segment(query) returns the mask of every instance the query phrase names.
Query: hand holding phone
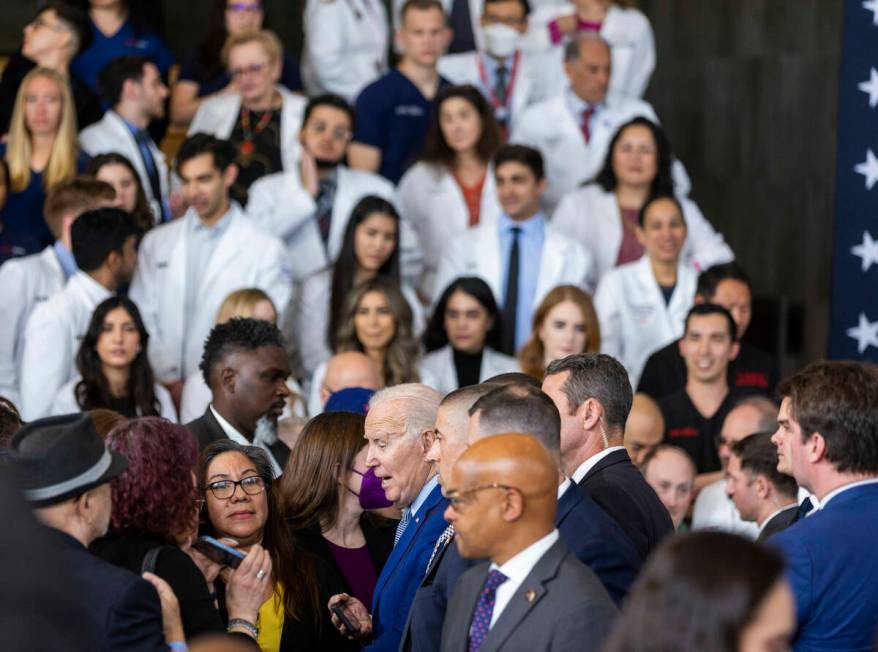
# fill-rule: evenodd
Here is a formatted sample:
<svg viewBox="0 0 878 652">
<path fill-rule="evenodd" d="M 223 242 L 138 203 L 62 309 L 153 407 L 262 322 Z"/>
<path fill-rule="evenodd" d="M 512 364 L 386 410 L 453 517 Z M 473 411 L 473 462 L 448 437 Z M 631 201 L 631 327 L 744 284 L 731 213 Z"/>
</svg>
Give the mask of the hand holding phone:
<svg viewBox="0 0 878 652">
<path fill-rule="evenodd" d="M 242 552 L 221 542 L 214 538 L 209 536 L 203 536 L 193 542 L 191 547 L 212 560 L 220 564 L 234 569 L 238 567 L 246 555 Z"/>
<path fill-rule="evenodd" d="M 346 634 L 356 634 L 360 632 L 360 628 L 358 624 L 350 619 L 347 615 L 341 603 L 336 603 L 331 606 L 331 611 L 336 616 L 346 629 Z"/>
</svg>

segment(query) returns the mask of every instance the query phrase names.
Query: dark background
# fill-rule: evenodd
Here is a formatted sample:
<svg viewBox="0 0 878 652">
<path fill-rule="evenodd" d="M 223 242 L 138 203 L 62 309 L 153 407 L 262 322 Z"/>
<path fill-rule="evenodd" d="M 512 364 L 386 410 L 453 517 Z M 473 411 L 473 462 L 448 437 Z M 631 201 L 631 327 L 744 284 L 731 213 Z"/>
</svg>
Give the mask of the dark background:
<svg viewBox="0 0 878 652">
<path fill-rule="evenodd" d="M 834 187 L 837 90 L 840 59 L 842 0 L 639 0 L 638 5 L 651 20 L 656 38 L 658 64 L 645 98 L 654 105 L 693 181 L 692 196 L 709 220 L 720 230 L 752 277 L 758 299 L 751 336 L 764 347 L 782 353 L 783 371 L 790 372 L 805 362 L 825 355 L 828 327 Z M 202 37 L 210 4 L 209 0 L 163 0 L 167 40 L 179 58 Z M 264 0 L 270 24 L 293 51 L 300 50 L 302 0 Z M 32 0 L 4 0 L 0 26 L 0 52 L 9 53 L 19 46 L 21 29 L 38 3 Z"/>
</svg>

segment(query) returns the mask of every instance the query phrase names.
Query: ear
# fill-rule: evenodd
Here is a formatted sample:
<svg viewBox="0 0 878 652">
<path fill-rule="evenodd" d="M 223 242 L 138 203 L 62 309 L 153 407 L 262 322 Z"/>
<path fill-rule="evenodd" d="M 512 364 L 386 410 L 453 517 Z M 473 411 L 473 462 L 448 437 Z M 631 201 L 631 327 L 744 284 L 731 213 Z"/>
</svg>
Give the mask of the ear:
<svg viewBox="0 0 878 652">
<path fill-rule="evenodd" d="M 420 436 L 420 441 L 423 452 L 425 456 L 432 446 L 435 439 L 435 430 L 432 428 L 428 428 L 423 430 Z"/>
<path fill-rule="evenodd" d="M 729 353 L 729 360 L 731 361 L 737 358 L 740 351 L 740 343 L 736 341 L 733 343 Z"/>
<path fill-rule="evenodd" d="M 765 477 L 758 474 L 755 479 L 754 485 L 755 489 L 757 495 L 760 499 L 765 500 L 769 497 L 770 493 L 770 486 Z"/>
<path fill-rule="evenodd" d="M 229 189 L 235 182 L 237 178 L 239 170 L 236 164 L 232 163 L 222 172 L 224 186 Z"/>
<path fill-rule="evenodd" d="M 445 35 L 443 47 L 443 52 L 448 48 L 451 43 L 453 39 L 454 33 L 450 27 L 446 26 L 444 31 Z"/>
<path fill-rule="evenodd" d="M 219 371 L 220 377 L 220 385 L 228 394 L 235 394 L 235 385 L 236 371 L 228 367 L 224 367 Z"/>
<path fill-rule="evenodd" d="M 126 79 L 123 83 L 120 95 L 120 99 L 128 99 L 136 95 L 136 88 L 137 82 L 132 79 Z"/>
<path fill-rule="evenodd" d="M 505 497 L 501 505 L 501 516 L 505 522 L 514 522 L 520 518 L 524 510 L 523 498 L 520 492 L 516 491 L 506 491 Z"/>
<path fill-rule="evenodd" d="M 118 269 L 121 264 L 121 256 L 120 252 L 116 251 L 111 251 L 107 257 L 104 262 L 104 266 L 113 273 Z"/>
<path fill-rule="evenodd" d="M 811 434 L 810 438 L 807 444 L 807 449 L 808 461 L 815 463 L 819 462 L 825 459 L 827 451 L 827 446 L 825 438 L 820 433 L 816 432 Z"/>
<path fill-rule="evenodd" d="M 685 357 L 684 345 L 685 331 L 683 335 L 677 342 L 677 346 L 681 357 Z"/>
<path fill-rule="evenodd" d="M 603 409 L 599 401 L 593 398 L 588 398 L 579 409 L 581 422 L 585 430 L 592 430 L 596 428 L 603 415 Z"/>
<path fill-rule="evenodd" d="M 638 241 L 641 246 L 646 247 L 646 238 L 644 229 L 638 224 L 635 228 L 635 234 Z"/>
<path fill-rule="evenodd" d="M 537 181 L 536 187 L 536 191 L 538 196 L 542 196 L 545 192 L 547 187 L 547 181 L 544 175 L 544 177 Z"/>
</svg>

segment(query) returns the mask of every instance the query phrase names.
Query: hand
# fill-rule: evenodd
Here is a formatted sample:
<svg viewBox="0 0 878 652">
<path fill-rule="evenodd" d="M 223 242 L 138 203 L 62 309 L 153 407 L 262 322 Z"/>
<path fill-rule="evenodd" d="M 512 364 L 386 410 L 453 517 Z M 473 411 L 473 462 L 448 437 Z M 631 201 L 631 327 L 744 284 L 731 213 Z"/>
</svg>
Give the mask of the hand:
<svg viewBox="0 0 878 652">
<path fill-rule="evenodd" d="M 315 158 L 303 149 L 301 150 L 300 171 L 300 176 L 302 185 L 312 198 L 316 198 L 319 191 L 319 178 Z"/>
<path fill-rule="evenodd" d="M 576 32 L 578 25 L 578 17 L 574 14 L 570 14 L 572 15 L 560 16 L 555 19 L 559 30 L 564 34 L 570 34 Z"/>
<path fill-rule="evenodd" d="M 192 548 L 192 544 L 197 536 L 193 535 L 186 539 L 186 542 L 180 548 L 188 554 L 202 573 L 208 586 L 212 586 L 222 568 L 221 564 L 207 557 L 197 550 Z M 237 542 L 231 539 L 225 538 L 219 540 L 230 547 L 237 547 Z"/>
<path fill-rule="evenodd" d="M 331 597 L 327 606 L 331 610 L 332 606 L 340 603 L 347 617 L 352 621 L 359 625 L 359 632 L 354 633 L 350 633 L 337 616 L 330 611 L 333 625 L 346 637 L 353 640 L 358 639 L 365 638 L 371 635 L 372 631 L 372 626 L 371 617 L 367 609 L 361 601 L 347 594 L 343 593 Z"/>
<path fill-rule="evenodd" d="M 188 203 L 180 190 L 171 192 L 169 199 L 169 204 L 172 218 L 179 218 L 185 213 L 188 208 Z"/>
<path fill-rule="evenodd" d="M 226 606 L 229 618 L 241 618 L 255 624 L 260 606 L 272 595 L 274 589 L 274 579 L 272 573 L 272 563 L 269 553 L 258 544 L 254 544 L 237 569 L 223 568 L 220 573 L 226 583 Z"/>
<path fill-rule="evenodd" d="M 166 643 L 170 643 L 174 641 L 181 641 L 185 642 L 185 637 L 177 597 L 169 585 L 163 579 L 152 573 L 143 573 L 143 578 L 152 584 L 156 589 L 158 593 L 161 605 L 163 626 L 163 631 Z"/>
</svg>

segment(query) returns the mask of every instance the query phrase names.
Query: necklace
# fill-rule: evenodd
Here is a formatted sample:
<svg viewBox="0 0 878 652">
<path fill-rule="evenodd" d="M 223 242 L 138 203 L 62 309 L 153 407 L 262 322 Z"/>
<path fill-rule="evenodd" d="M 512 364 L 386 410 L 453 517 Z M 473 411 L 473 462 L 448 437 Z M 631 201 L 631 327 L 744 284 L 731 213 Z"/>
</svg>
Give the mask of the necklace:
<svg viewBox="0 0 878 652">
<path fill-rule="evenodd" d="M 255 126 L 251 129 L 250 109 L 243 108 L 241 114 L 241 124 L 243 135 L 243 140 L 239 148 L 241 156 L 241 162 L 245 164 L 249 163 L 255 149 L 253 141 L 254 137 L 263 131 L 269 125 L 274 113 L 274 109 L 268 109 L 260 118 Z"/>
</svg>

